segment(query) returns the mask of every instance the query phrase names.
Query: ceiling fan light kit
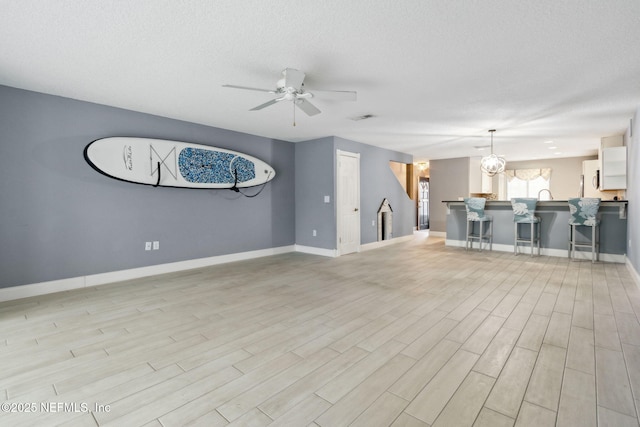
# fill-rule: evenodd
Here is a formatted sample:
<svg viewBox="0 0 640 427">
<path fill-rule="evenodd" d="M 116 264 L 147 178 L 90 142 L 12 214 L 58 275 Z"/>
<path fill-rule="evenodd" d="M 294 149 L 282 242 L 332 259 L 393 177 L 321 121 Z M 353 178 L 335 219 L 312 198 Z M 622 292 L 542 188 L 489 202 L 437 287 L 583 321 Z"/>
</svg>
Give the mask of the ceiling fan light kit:
<svg viewBox="0 0 640 427">
<path fill-rule="evenodd" d="M 320 109 L 307 100 L 314 97 L 313 93 L 306 91 L 303 87 L 304 85 L 305 73 L 292 68 L 287 68 L 282 71 L 283 78 L 277 81 L 275 90 L 257 88 L 245 86 L 231 85 L 225 84 L 223 87 L 264 92 L 277 95 L 277 97 L 253 108 L 249 111 L 257 111 L 282 101 L 292 101 L 294 106 L 294 127 L 295 125 L 295 108 L 296 106 L 308 116 L 313 116 L 322 113 Z M 355 100 L 357 96 L 356 92 L 352 91 L 344 91 L 322 90 L 317 92 L 322 92 L 344 100 Z"/>
<path fill-rule="evenodd" d="M 496 130 L 494 129 L 488 130 L 491 134 L 491 154 L 482 158 L 481 161 L 481 170 L 489 176 L 492 177 L 500 173 L 504 172 L 506 164 L 506 160 L 502 157 L 497 156 L 493 152 L 493 134 Z"/>
</svg>

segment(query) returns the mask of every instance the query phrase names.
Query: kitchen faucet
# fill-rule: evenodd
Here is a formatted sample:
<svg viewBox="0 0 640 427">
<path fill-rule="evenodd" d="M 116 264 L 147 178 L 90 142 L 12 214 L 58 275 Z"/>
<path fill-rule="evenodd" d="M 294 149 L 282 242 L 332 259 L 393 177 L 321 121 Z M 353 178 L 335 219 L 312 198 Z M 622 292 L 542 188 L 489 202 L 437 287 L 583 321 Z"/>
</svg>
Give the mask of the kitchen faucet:
<svg viewBox="0 0 640 427">
<path fill-rule="evenodd" d="M 546 192 L 545 191 L 549 193 L 549 196 L 550 200 L 553 200 L 553 198 L 552 194 L 549 189 L 543 189 L 539 191 L 538 195 L 538 199 L 540 200 L 540 196 L 542 192 Z"/>
</svg>

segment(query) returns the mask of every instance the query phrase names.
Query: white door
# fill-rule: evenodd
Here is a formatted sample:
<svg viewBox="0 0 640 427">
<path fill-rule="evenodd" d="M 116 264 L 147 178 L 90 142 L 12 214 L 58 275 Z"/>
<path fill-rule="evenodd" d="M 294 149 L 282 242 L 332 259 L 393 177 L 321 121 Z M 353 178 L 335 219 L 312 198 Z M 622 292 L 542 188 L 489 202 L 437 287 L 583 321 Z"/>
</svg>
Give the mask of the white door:
<svg viewBox="0 0 640 427">
<path fill-rule="evenodd" d="M 338 255 L 346 254 L 360 251 L 360 154 L 337 150 L 337 233 Z"/>
</svg>

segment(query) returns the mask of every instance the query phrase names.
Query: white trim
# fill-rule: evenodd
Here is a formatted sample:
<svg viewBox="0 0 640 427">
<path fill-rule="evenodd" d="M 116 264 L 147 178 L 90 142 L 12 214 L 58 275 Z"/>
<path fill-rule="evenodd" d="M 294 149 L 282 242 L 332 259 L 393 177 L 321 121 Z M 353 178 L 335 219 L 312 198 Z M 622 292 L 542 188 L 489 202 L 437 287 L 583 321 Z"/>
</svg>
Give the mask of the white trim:
<svg viewBox="0 0 640 427">
<path fill-rule="evenodd" d="M 329 249 L 313 247 L 305 246 L 295 244 L 295 252 L 299 252 L 304 253 L 315 255 L 330 257 L 338 257 L 337 249 Z"/>
<path fill-rule="evenodd" d="M 25 285 L 16 286 L 0 289 L 0 302 L 15 300 L 30 297 L 71 290 L 85 287 L 85 276 L 80 277 L 57 280 Z"/>
<path fill-rule="evenodd" d="M 403 236 L 386 240 L 378 241 L 361 245 L 361 251 L 365 251 L 379 248 L 387 246 L 398 243 L 409 241 L 415 239 L 415 235 L 406 235 L 408 236 Z"/>
<path fill-rule="evenodd" d="M 635 269 L 627 256 L 626 259 L 626 264 L 627 268 L 629 271 L 637 286 L 640 287 L 640 275 Z"/>
<path fill-rule="evenodd" d="M 617 254 L 599 253 L 599 260 L 603 262 L 621 263 L 625 263 L 626 255 Z M 562 257 L 568 257 L 568 250 L 563 249 L 541 248 L 541 255 L 545 256 Z M 514 245 L 498 244 L 494 243 L 492 246 L 493 250 L 501 252 L 509 252 L 513 253 L 514 249 Z M 467 241 L 447 239 L 445 241 L 445 246 L 460 247 L 465 247 Z M 591 251 L 576 251 L 576 259 L 583 260 L 591 260 Z M 531 250 L 527 247 L 522 247 L 518 255 L 529 255 Z M 488 243 L 483 244 L 483 251 L 489 251 Z M 537 247 L 534 251 L 534 255 L 537 255 Z M 477 250 L 477 246 L 475 246 L 473 250 Z"/>
<path fill-rule="evenodd" d="M 239 261 L 292 252 L 296 250 L 295 245 L 210 257 L 176 262 L 123 270 L 64 279 L 4 288 L 0 288 L 0 302 L 82 288 L 167 273 L 204 267 L 231 262 Z"/>
<path fill-rule="evenodd" d="M 0 289 L 0 302 L 8 301 L 65 291 L 162 274 L 216 265 L 226 263 L 252 259 L 292 252 L 298 252 L 329 257 L 338 257 L 337 249 L 328 249 L 297 245 L 290 245 L 281 247 L 203 258 L 110 272 L 10 287 Z M 600 254 L 600 260 L 609 262 L 625 263 L 637 285 L 640 286 L 640 275 L 634 268 L 626 256 L 613 254 Z M 361 250 L 366 251 L 414 239 L 414 235 L 408 235 L 389 240 L 361 245 Z M 567 251 L 556 249 L 542 249 L 542 255 L 563 257 L 567 257 Z M 499 251 L 512 252 L 514 247 L 510 245 L 494 244 L 493 249 Z M 445 246 L 465 247 L 465 241 L 451 240 L 445 240 Z M 578 252 L 583 259 L 590 259 L 590 253 L 585 251 Z M 438 237 L 446 233 L 430 232 L 431 236 Z"/>
<path fill-rule="evenodd" d="M 337 249 L 328 249 L 298 245 L 291 245 L 274 248 L 202 258 L 135 268 L 43 282 L 9 287 L 0 289 L 0 302 L 8 301 L 89 287 L 162 274 L 170 273 L 199 268 L 232 262 L 247 260 L 286 253 L 297 252 L 329 257 L 338 257 Z M 409 235 L 382 242 L 376 242 L 360 246 L 362 250 L 368 250 L 413 239 L 414 235 Z"/>
</svg>

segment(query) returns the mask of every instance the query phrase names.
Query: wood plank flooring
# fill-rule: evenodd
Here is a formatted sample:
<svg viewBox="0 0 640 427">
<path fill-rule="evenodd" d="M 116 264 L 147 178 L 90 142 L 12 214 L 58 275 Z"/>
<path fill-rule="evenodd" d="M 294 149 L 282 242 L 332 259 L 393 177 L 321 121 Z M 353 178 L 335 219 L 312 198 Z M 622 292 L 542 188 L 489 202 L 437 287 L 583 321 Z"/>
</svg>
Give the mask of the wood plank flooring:
<svg viewBox="0 0 640 427">
<path fill-rule="evenodd" d="M 268 426 L 577 426 L 638 426 L 640 394 L 640 291 L 624 265 L 583 262 L 551 257 L 538 257 L 444 247 L 442 239 L 419 237 L 412 241 L 335 259 L 293 253 L 8 302 L 0 304 L 0 425 L 10 426 Z"/>
</svg>

